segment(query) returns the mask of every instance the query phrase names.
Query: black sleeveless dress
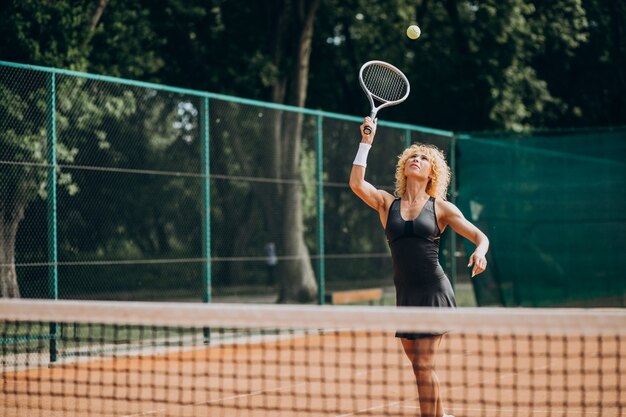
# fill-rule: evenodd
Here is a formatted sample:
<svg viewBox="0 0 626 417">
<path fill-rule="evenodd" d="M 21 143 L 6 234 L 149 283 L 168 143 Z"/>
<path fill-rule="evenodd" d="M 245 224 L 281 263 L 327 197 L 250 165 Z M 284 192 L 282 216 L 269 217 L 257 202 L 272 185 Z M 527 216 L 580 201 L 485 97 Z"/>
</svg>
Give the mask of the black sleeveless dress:
<svg viewBox="0 0 626 417">
<path fill-rule="evenodd" d="M 435 200 L 432 196 L 425 204 L 421 212 L 415 219 L 407 220 L 402 218 L 400 210 L 400 199 L 395 199 L 389 210 L 385 231 L 391 251 L 393 267 L 393 274 L 396 293 L 397 306 L 456 307 L 456 303 L 454 293 L 450 282 L 439 262 L 439 246 L 441 233 L 437 224 L 435 209 Z M 435 334 L 396 333 L 396 337 L 413 339 L 432 336 Z"/>
</svg>

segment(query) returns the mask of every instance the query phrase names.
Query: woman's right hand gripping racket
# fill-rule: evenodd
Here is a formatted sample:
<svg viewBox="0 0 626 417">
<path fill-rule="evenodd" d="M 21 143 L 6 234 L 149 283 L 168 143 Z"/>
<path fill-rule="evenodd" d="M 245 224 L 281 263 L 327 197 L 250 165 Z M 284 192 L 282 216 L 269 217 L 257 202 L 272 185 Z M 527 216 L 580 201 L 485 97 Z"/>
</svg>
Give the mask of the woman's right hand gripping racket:
<svg viewBox="0 0 626 417">
<path fill-rule="evenodd" d="M 398 69 L 392 65 L 382 61 L 370 61 L 363 64 L 359 72 L 359 81 L 370 103 L 371 107 L 370 116 L 374 122 L 377 114 L 380 109 L 402 103 L 408 97 L 410 90 L 410 85 L 405 75 Z M 366 134 L 370 134 L 371 130 L 367 125 L 364 129 Z"/>
</svg>

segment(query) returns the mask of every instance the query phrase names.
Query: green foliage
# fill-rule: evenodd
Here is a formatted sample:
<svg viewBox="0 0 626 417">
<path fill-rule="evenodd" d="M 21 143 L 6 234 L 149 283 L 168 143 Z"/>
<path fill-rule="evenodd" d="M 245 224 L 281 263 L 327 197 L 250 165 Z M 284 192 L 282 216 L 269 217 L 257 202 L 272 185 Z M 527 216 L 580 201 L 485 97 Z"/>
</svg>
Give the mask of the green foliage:
<svg viewBox="0 0 626 417">
<path fill-rule="evenodd" d="M 494 129 L 520 130 L 558 124 L 559 119 L 585 118 L 587 125 L 595 124 L 590 116 L 601 117 L 591 104 L 570 102 L 576 94 L 561 88 L 559 78 L 570 78 L 591 63 L 619 64 L 620 51 L 611 46 L 621 44 L 611 27 L 618 24 L 624 1 L 608 6 L 603 2 L 575 0 L 544 2 L 523 0 L 483 1 L 412 2 L 401 0 L 380 2 L 323 0 L 317 17 L 310 80 L 309 105 L 339 112 L 363 113 L 365 108 L 355 77 L 357 67 L 367 59 L 388 59 L 407 71 L 416 93 L 411 96 L 409 106 L 388 111 L 388 118 L 455 130 Z M 11 2 L 4 15 L 6 39 L 15 41 L 0 50 L 3 56 L 29 62 L 73 68 L 88 68 L 95 72 L 157 80 L 169 83 L 269 100 L 270 89 L 287 67 L 277 68 L 272 53 L 278 10 L 272 2 L 192 1 L 169 0 L 163 4 L 137 0 L 121 3 L 113 0 L 106 9 L 89 43 L 81 49 L 93 7 L 91 2 L 63 1 L 41 5 L 37 2 Z M 405 38 L 404 30 L 410 22 L 420 23 L 424 35 L 415 43 Z M 589 41 L 594 47 L 595 58 L 576 59 Z M 288 1 L 278 7 L 292 7 Z M 584 91 L 591 94 L 591 86 Z"/>
<path fill-rule="evenodd" d="M 582 4 L 588 24 L 584 31 L 587 40 L 572 54 L 566 53 L 560 45 L 555 45 L 551 42 L 546 42 L 546 54 L 536 61 L 537 70 L 547 81 L 554 94 L 562 98 L 567 105 L 567 109 L 558 120 L 546 125 L 552 127 L 595 126 L 622 125 L 626 124 L 626 30 L 626 1 L 582 0 Z"/>
<path fill-rule="evenodd" d="M 158 34 L 160 23 L 153 15 L 149 6 L 155 2 L 144 2 L 140 0 L 110 0 L 109 4 L 106 9 L 89 45 L 89 72 L 132 78 L 148 79 L 159 82 L 158 78 L 152 78 L 154 74 L 165 66 L 166 62 L 159 50 L 166 42 L 166 38 Z"/>
<path fill-rule="evenodd" d="M 624 58 L 626 1 L 608 2 L 596 0 L 488 0 L 474 1 L 450 0 L 445 2 L 409 1 L 322 0 L 315 24 L 307 105 L 345 113 L 364 114 L 367 109 L 355 78 L 359 66 L 368 59 L 389 60 L 407 72 L 414 89 L 407 106 L 386 111 L 384 118 L 453 130 L 497 129 L 526 130 L 530 128 L 570 125 L 624 124 L 625 71 Z M 85 0 L 66 0 L 47 2 L 28 0 L 7 2 L 0 16 L 0 57 L 5 59 L 137 78 L 267 100 L 272 99 L 271 90 L 292 64 L 298 24 L 296 3 L 288 0 L 247 2 L 220 0 L 169 0 L 157 3 L 145 0 L 110 0 L 94 30 L 89 30 L 96 3 Z M 421 25 L 423 36 L 417 41 L 409 41 L 403 33 L 410 22 Z M 287 31 L 278 37 L 279 18 L 283 9 L 288 17 Z M 277 67 L 274 46 L 281 45 L 282 63 Z"/>
<path fill-rule="evenodd" d="M 85 30 L 89 22 L 91 6 L 93 2 L 86 0 L 69 0 L 53 1 L 26 0 L 7 2 L 0 15 L 0 38 L 4 40 L 0 46 L 0 55 L 5 59 L 21 62 L 42 64 L 52 66 L 80 70 L 88 69 L 88 51 L 83 48 L 83 40 L 86 35 Z"/>
<path fill-rule="evenodd" d="M 333 13 L 321 13 L 318 22 L 319 35 L 314 50 L 312 76 L 316 85 L 332 85 L 329 89 L 312 89 L 309 100 L 317 106 L 343 112 L 365 113 L 366 105 L 356 81 L 357 68 L 365 61 L 371 59 L 389 60 L 405 71 L 412 85 L 412 92 L 407 105 L 386 111 L 384 118 L 453 130 L 497 129 L 524 130 L 556 123 L 568 110 L 567 104 L 551 90 L 551 82 L 537 67 L 537 60 L 549 59 L 555 49 L 568 56 L 574 56 L 588 40 L 588 19 L 581 0 L 563 0 L 548 2 L 537 2 L 525 0 L 501 0 L 426 2 L 395 1 L 391 4 L 351 1 L 347 3 L 327 0 L 325 10 L 337 10 Z M 404 34 L 406 27 L 415 21 L 422 29 L 422 35 L 418 41 L 409 41 Z M 569 70 L 557 58 L 549 64 L 562 71 Z"/>
<path fill-rule="evenodd" d="M 2 124 L 3 132 L 0 136 L 3 159 L 27 162 L 27 164 L 13 166 L 10 170 L 0 170 L 0 188 L 5 196 L 9 195 L 16 196 L 12 203 L 17 207 L 25 207 L 38 195 L 45 198 L 47 194 L 46 188 L 47 170 L 43 168 L 47 161 L 47 143 L 51 118 L 50 101 L 50 92 L 45 79 L 41 78 L 39 83 L 40 87 L 25 91 L 17 85 L 0 84 L 0 120 Z M 57 147 L 57 159 L 58 163 L 72 162 L 78 149 L 61 145 Z M 69 173 L 62 173 L 59 177 L 59 185 L 65 186 L 72 195 L 77 191 Z"/>
</svg>

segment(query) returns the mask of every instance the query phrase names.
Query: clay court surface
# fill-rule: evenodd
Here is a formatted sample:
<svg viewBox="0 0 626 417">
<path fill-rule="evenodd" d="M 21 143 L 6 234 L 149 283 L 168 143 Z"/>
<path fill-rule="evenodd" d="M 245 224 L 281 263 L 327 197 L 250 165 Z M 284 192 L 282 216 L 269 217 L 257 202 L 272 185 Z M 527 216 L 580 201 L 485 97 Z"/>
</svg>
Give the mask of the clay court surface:
<svg viewBox="0 0 626 417">
<path fill-rule="evenodd" d="M 286 338 L 271 336 L 225 341 L 173 349 L 154 348 L 152 352 L 65 358 L 51 368 L 46 364 L 34 368 L 32 358 L 23 370 L 10 365 L 11 357 L 4 357 L 0 413 L 4 417 L 112 416 L 419 416 L 417 393 L 411 368 L 394 333 L 331 332 L 319 334 L 292 334 Z M 620 359 L 625 345 L 616 337 L 542 337 L 480 336 L 447 334 L 441 344 L 437 368 L 446 410 L 457 417 L 570 416 L 585 417 L 626 416 L 626 361 Z"/>
</svg>

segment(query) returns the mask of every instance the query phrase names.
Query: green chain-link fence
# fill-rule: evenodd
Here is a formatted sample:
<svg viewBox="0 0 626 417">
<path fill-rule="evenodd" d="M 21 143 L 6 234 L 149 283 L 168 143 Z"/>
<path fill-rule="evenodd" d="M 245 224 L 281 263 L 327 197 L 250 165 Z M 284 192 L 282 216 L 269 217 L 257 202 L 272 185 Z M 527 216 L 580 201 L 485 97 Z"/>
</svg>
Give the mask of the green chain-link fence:
<svg viewBox="0 0 626 417">
<path fill-rule="evenodd" d="M 16 275 L 21 297 L 104 299 L 201 299 L 240 294 L 262 294 L 276 298 L 278 283 L 276 264 L 295 262 L 293 249 L 280 244 L 285 239 L 281 226 L 292 207 L 285 196 L 297 190 L 300 196 L 304 238 L 320 289 L 391 285 L 389 255 L 378 217 L 350 192 L 347 182 L 357 143 L 360 118 L 283 106 L 208 93 L 40 67 L 3 63 L 0 67 L 0 184 L 3 218 L 2 279 L 7 288 Z M 382 121 L 367 177 L 375 184 L 392 189 L 395 158 L 411 140 L 437 141 L 449 151 L 451 133 Z M 303 115 L 298 165 L 293 175 L 284 175 L 283 148 L 272 143 L 276 127 L 294 115 Z"/>
<path fill-rule="evenodd" d="M 319 290 L 392 285 L 389 252 L 378 217 L 351 192 L 347 183 L 358 141 L 361 118 L 69 71 L 0 62 L 0 279 L 3 294 L 43 298 L 205 300 L 253 293 L 275 301 L 282 278 L 279 266 L 304 260 L 288 243 L 283 226 L 293 212 L 301 215 L 304 240 Z M 626 130 L 557 132 L 520 137 L 502 134 L 455 136 L 449 132 L 381 121 L 375 145 L 368 160 L 368 181 L 392 191 L 396 156 L 412 141 L 434 143 L 446 152 L 455 173 L 450 196 L 491 239 L 489 271 L 473 281 L 478 304 L 531 305 L 574 303 L 624 303 L 626 266 L 621 253 L 626 243 Z M 453 282 L 468 281 L 466 263 L 469 248 L 449 230 L 442 241 L 442 263 Z M 294 140 L 298 143 L 295 160 L 286 154 Z M 286 127 L 301 116 L 301 131 Z"/>
</svg>

